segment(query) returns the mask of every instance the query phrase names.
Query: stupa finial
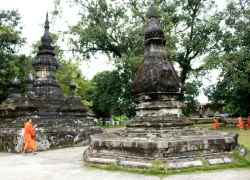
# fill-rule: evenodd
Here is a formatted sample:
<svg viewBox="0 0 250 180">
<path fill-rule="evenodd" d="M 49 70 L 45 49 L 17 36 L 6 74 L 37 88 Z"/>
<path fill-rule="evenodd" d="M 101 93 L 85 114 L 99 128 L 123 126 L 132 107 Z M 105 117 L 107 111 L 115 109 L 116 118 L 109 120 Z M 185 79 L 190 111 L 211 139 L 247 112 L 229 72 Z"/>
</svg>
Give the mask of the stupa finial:
<svg viewBox="0 0 250 180">
<path fill-rule="evenodd" d="M 52 38 L 49 31 L 50 26 L 49 28 L 48 11 L 46 14 L 45 26 L 44 27 L 45 29 L 44 34 L 41 38 L 42 45 L 39 48 L 39 50 L 38 55 L 42 54 L 46 54 L 55 55 L 54 51 L 53 53 L 54 47 L 50 44 L 52 44 Z"/>
<path fill-rule="evenodd" d="M 46 19 L 44 28 L 47 29 L 45 28 L 49 29 L 49 25 L 48 16 L 48 10 L 46 14 Z"/>
<path fill-rule="evenodd" d="M 157 15 L 153 4 L 151 4 L 149 11 L 150 11 L 149 14 L 149 19 L 152 18 L 157 18 Z"/>
<path fill-rule="evenodd" d="M 151 40 L 156 38 L 161 39 L 161 40 L 165 45 L 164 34 L 164 33 L 161 28 L 158 22 L 157 15 L 157 13 L 156 12 L 153 4 L 152 3 L 149 9 L 149 23 L 147 29 L 145 33 L 145 44 L 149 43 L 150 41 Z"/>
</svg>

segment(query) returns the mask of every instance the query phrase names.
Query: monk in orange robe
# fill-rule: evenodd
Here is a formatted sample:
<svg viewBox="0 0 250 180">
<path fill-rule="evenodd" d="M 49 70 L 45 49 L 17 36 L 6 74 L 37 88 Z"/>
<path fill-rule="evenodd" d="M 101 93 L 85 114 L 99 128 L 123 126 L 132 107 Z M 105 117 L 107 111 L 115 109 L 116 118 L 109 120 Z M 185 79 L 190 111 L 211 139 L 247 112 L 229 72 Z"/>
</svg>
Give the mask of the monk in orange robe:
<svg viewBox="0 0 250 180">
<path fill-rule="evenodd" d="M 218 120 L 216 117 L 214 120 L 214 130 L 218 130 L 219 129 L 219 125 Z"/>
<path fill-rule="evenodd" d="M 35 149 L 36 148 L 35 135 L 36 125 L 34 126 L 32 126 L 32 120 L 29 118 L 28 118 L 24 128 L 25 135 L 24 139 L 25 141 L 24 149 L 22 155 L 25 155 L 25 152 L 28 150 L 32 150 L 32 154 L 36 154 Z"/>
<path fill-rule="evenodd" d="M 238 119 L 237 117 L 238 123 L 238 127 L 241 131 L 243 129 L 244 123 L 243 125 L 243 121 L 241 117 L 241 115 Z"/>
<path fill-rule="evenodd" d="M 248 116 L 247 123 L 247 128 L 250 128 L 250 116 Z"/>
</svg>

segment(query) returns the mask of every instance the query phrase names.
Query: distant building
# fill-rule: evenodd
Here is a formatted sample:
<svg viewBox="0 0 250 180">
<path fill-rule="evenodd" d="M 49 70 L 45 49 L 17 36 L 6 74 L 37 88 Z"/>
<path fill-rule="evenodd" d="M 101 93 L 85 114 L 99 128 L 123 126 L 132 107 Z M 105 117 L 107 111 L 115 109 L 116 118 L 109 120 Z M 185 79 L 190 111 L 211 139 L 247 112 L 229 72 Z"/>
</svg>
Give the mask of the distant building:
<svg viewBox="0 0 250 180">
<path fill-rule="evenodd" d="M 202 118 L 203 117 L 214 117 L 216 113 L 222 114 L 227 113 L 223 111 L 223 107 L 227 104 L 223 103 L 217 104 L 216 105 L 211 102 L 205 103 L 203 103 L 197 102 L 197 107 L 196 111 L 193 115 L 193 116 L 197 116 Z"/>
</svg>

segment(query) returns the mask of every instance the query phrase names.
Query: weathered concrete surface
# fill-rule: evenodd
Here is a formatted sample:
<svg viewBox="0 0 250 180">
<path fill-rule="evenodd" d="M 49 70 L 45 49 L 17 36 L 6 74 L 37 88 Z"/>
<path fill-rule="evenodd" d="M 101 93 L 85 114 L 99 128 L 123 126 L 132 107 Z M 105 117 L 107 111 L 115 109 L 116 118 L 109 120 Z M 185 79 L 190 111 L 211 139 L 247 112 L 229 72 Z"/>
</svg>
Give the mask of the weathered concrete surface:
<svg viewBox="0 0 250 180">
<path fill-rule="evenodd" d="M 0 178 L 4 180 L 17 180 L 15 179 L 24 180 L 30 179 L 41 180 L 59 180 L 57 179 L 64 180 L 72 179 L 77 180 L 94 180 L 98 179 L 105 180 L 117 180 L 115 179 L 124 180 L 160 180 L 160 177 L 139 175 L 127 173 L 119 172 L 111 172 L 100 170 L 87 169 L 83 166 L 82 155 L 87 146 L 79 147 L 61 149 L 53 150 L 49 151 L 39 152 L 35 155 L 27 154 L 27 156 L 23 156 L 20 154 L 4 153 L 0 153 Z M 162 179 L 164 180 L 208 180 L 212 179 L 229 180 L 245 180 L 249 179 L 250 168 L 249 170 L 230 170 L 219 172 L 201 173 L 197 174 L 179 175 L 169 176 Z"/>
</svg>

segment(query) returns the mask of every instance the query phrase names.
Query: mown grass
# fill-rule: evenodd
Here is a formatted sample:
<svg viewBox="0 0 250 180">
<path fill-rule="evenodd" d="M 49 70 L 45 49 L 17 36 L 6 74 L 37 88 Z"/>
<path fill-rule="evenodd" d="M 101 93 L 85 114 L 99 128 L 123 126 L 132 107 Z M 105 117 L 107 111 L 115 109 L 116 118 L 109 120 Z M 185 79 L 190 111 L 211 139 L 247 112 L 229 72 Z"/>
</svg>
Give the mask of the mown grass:
<svg viewBox="0 0 250 180">
<path fill-rule="evenodd" d="M 126 126 L 116 125 L 118 126 L 99 126 L 105 129 L 115 129 L 122 128 L 126 128 Z"/>
</svg>

